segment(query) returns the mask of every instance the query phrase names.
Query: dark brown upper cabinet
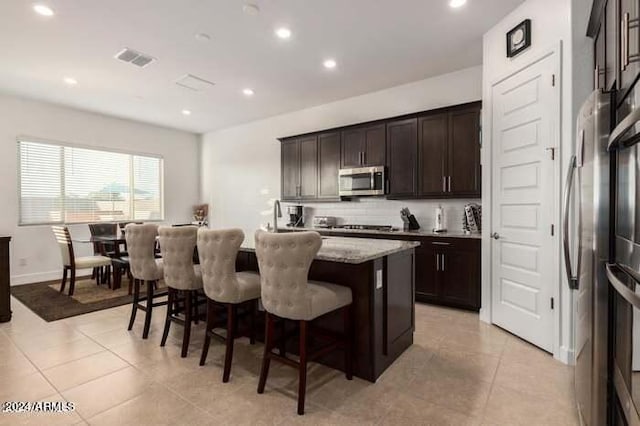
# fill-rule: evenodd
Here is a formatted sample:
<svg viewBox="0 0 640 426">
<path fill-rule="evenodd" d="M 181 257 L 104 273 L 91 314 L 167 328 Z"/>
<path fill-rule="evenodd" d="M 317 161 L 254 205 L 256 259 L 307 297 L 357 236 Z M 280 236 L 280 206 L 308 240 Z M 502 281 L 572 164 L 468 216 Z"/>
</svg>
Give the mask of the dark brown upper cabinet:
<svg viewBox="0 0 640 426">
<path fill-rule="evenodd" d="M 417 162 L 418 138 L 418 120 L 415 118 L 393 121 L 387 123 L 387 152 L 388 180 L 389 184 L 388 193 L 388 197 L 392 198 L 397 197 L 413 197 L 417 195 L 418 182 L 417 181 L 417 172 L 418 166 Z"/>
<path fill-rule="evenodd" d="M 332 199 L 339 200 L 339 176 L 341 149 L 341 144 L 340 131 L 318 134 L 318 199 L 327 200 Z"/>
<path fill-rule="evenodd" d="M 314 135 L 300 138 L 288 139 L 282 141 L 281 150 L 281 167 L 282 171 L 281 176 L 281 196 L 283 201 L 312 200 L 317 198 L 318 188 L 318 148 L 317 137 Z"/>
<path fill-rule="evenodd" d="M 342 145 L 341 164 L 342 168 L 352 168 L 376 166 L 386 165 L 386 144 L 385 123 L 380 124 L 351 128 L 342 131 Z"/>
<path fill-rule="evenodd" d="M 472 108 L 449 113 L 449 118 L 448 163 L 448 175 L 447 188 L 450 194 L 457 197 L 479 197 L 481 193 L 480 144 L 480 106 Z"/>
<path fill-rule="evenodd" d="M 465 197 L 476 198 L 481 196 L 480 143 L 480 102 L 467 107 L 420 117 L 418 121 L 418 168 L 419 172 L 418 187 L 418 196 L 426 198 L 460 198 Z"/>
</svg>

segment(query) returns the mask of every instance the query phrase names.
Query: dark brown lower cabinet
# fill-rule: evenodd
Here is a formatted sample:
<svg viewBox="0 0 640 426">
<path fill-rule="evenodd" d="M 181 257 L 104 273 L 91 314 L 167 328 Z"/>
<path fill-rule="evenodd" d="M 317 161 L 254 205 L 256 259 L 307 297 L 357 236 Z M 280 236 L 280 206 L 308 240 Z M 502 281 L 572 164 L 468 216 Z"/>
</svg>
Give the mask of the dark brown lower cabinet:
<svg viewBox="0 0 640 426">
<path fill-rule="evenodd" d="M 447 239 L 440 238 L 436 239 L 423 238 L 421 247 L 416 250 L 416 301 L 439 304 L 466 309 L 480 310 L 480 261 L 480 239 L 453 238 Z"/>
<path fill-rule="evenodd" d="M 11 320 L 10 293 L 10 275 L 9 252 L 10 237 L 0 237 L 0 322 L 7 322 Z"/>
</svg>

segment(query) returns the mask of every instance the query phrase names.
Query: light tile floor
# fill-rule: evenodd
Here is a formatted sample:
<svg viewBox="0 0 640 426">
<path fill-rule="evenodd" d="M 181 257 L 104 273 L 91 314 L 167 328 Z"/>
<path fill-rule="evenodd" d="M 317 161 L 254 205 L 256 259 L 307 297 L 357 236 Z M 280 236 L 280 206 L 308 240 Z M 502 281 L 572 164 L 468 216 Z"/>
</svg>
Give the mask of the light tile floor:
<svg viewBox="0 0 640 426">
<path fill-rule="evenodd" d="M 159 347 L 164 310 L 159 308 L 154 314 L 152 331 L 148 341 L 140 338 L 143 314 L 139 314 L 133 332 L 126 331 L 130 307 L 125 306 L 50 323 L 46 323 L 13 298 L 14 317 L 11 323 L 0 324 L 0 401 L 72 401 L 77 411 L 65 414 L 0 414 L 0 424 L 94 424 L 98 425 L 185 424 L 324 424 L 455 425 L 578 425 L 573 394 L 573 368 L 562 365 L 547 354 L 497 328 L 480 322 L 476 314 L 419 304 L 416 308 L 415 344 L 374 384 L 358 379 L 347 381 L 341 373 L 314 363 L 309 372 L 306 416 L 296 416 L 296 375 L 293 369 L 273 363 L 265 394 L 259 396 L 256 392 L 262 345 L 250 346 L 245 338 L 237 340 L 231 383 L 221 384 L 223 345 L 213 341 L 206 366 L 199 368 L 198 363 L 203 336 L 201 324 L 193 333 L 189 355 L 185 360 L 178 357 L 182 329 L 175 325 L 166 348 Z"/>
</svg>

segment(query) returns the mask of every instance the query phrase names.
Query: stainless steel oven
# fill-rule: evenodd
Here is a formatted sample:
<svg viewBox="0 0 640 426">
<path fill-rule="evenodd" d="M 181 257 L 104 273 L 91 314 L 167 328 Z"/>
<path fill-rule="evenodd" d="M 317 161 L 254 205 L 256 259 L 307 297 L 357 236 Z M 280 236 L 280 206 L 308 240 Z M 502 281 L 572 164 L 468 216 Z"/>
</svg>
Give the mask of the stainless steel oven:
<svg viewBox="0 0 640 426">
<path fill-rule="evenodd" d="M 378 166 L 376 167 L 371 167 L 347 169 L 341 169 L 339 172 L 339 196 L 344 196 L 348 197 L 355 196 L 367 196 L 384 195 L 386 186 L 385 166 Z"/>
</svg>

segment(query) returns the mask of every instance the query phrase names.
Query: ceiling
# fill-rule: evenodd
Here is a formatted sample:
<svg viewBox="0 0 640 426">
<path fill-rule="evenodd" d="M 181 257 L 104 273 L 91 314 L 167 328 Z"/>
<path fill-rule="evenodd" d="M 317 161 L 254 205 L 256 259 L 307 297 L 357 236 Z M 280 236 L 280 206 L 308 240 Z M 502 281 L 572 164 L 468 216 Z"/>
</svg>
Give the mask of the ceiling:
<svg viewBox="0 0 640 426">
<path fill-rule="evenodd" d="M 445 0 L 252 0 L 261 9 L 257 15 L 244 14 L 242 0 L 39 0 L 54 10 L 54 17 L 36 15 L 29 0 L 3 0 L 0 9 L 0 91 L 199 133 L 321 104 L 480 64 L 482 60 L 482 34 L 524 0 L 470 0 L 461 9 L 451 9 Z M 119 61 L 113 57 L 126 46 L 156 57 L 157 61 L 142 69 Z M 175 80 L 188 73 L 212 81 L 216 85 L 199 93 L 175 85 Z M 289 40 L 280 40 L 273 31 L 282 25 L 290 28 L 293 34 Z M 334 57 L 338 66 L 332 70 L 323 68 L 323 60 Z M 208 33 L 210 41 L 197 40 L 196 33 Z M 70 87 L 63 80 L 70 76 L 79 83 Z M 250 98 L 242 94 L 244 87 L 256 91 Z M 192 111 L 190 116 L 182 115 L 183 108 Z"/>
</svg>

